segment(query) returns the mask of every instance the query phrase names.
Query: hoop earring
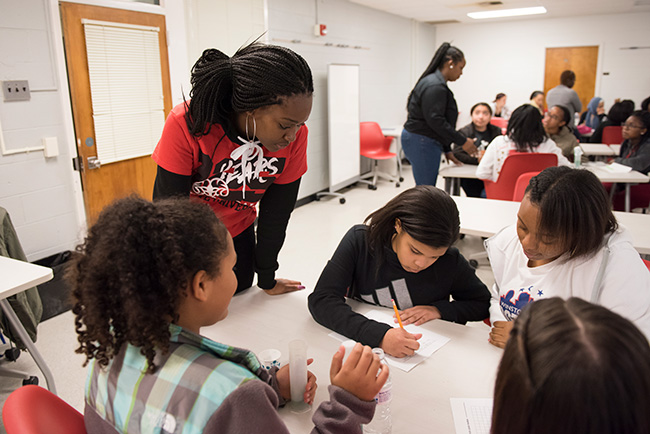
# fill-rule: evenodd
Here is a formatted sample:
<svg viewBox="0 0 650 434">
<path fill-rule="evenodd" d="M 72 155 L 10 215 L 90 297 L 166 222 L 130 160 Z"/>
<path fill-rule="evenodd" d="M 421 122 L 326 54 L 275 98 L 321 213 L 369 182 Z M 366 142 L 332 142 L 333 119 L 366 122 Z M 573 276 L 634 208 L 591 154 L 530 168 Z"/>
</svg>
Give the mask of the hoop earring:
<svg viewBox="0 0 650 434">
<path fill-rule="evenodd" d="M 246 137 L 248 142 L 252 142 L 255 139 L 256 135 L 256 121 L 254 116 L 247 112 L 246 122 L 245 123 L 245 127 Z M 252 116 L 253 124 L 253 136 L 251 139 L 249 133 L 248 122 L 249 116 Z"/>
</svg>

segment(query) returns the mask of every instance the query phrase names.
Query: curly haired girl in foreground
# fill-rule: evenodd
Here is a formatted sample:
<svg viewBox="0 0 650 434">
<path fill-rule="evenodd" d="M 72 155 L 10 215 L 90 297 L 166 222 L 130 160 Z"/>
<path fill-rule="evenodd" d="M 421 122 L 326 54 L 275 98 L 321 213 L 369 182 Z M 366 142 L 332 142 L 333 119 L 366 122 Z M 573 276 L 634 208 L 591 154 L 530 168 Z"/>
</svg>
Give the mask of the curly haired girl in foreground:
<svg viewBox="0 0 650 434">
<path fill-rule="evenodd" d="M 232 239 L 226 228 L 205 205 L 179 200 L 165 200 L 153 204 L 137 197 L 118 200 L 103 211 L 72 263 L 69 276 L 76 302 L 73 309 L 80 347 L 77 352 L 85 354 L 90 365 L 85 395 L 85 420 L 88 433 L 132 433 L 257 432 L 288 433 L 276 410 L 290 395 L 288 366 L 266 372 L 252 352 L 212 341 L 199 334 L 200 328 L 214 324 L 226 317 L 230 300 L 238 285 L 233 269 L 236 259 Z M 360 424 L 370 421 L 374 412 L 374 397 L 387 379 L 388 371 L 379 361 L 368 348 L 358 344 L 351 352 L 346 363 L 342 366 L 343 347 L 332 358 L 330 400 L 314 412 L 315 432 L 361 432 Z M 315 377 L 310 373 L 304 397 L 311 404 L 315 395 Z"/>
</svg>

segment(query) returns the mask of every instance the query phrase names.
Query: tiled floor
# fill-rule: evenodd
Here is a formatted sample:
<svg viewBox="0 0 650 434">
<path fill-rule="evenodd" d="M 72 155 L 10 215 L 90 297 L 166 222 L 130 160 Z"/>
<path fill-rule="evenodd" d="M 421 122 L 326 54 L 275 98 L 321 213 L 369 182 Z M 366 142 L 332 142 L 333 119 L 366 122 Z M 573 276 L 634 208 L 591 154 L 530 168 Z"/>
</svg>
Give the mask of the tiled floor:
<svg viewBox="0 0 650 434">
<path fill-rule="evenodd" d="M 363 184 L 345 190 L 346 203 L 342 206 L 336 198 L 324 198 L 320 201 L 307 204 L 295 210 L 289 225 L 286 242 L 280 256 L 280 264 L 279 277 L 301 280 L 309 292 L 313 288 L 324 265 L 349 227 L 362 222 L 369 213 L 383 205 L 395 195 L 414 185 L 409 165 L 404 170 L 405 180 L 398 189 L 392 182 L 380 181 L 376 191 L 369 190 Z M 82 366 L 84 358 L 74 352 L 77 345 L 72 313 L 68 312 L 43 322 L 39 327 L 37 347 L 47 362 L 54 376 L 59 396 L 79 410 L 83 409 L 83 399 L 85 379 L 85 370 Z M 45 385 L 45 381 L 29 355 L 24 352 L 16 363 L 0 362 L 4 366 L 11 366 L 40 376 L 41 385 Z M 457 247 L 466 255 L 482 250 L 481 238 L 467 237 L 457 243 Z M 19 380 L 4 378 L 0 379 L 0 404 L 4 404 L 7 395 L 21 384 Z M 484 259 L 476 274 L 490 287 L 494 281 L 491 270 Z M 442 187 L 442 182 L 439 178 L 438 186 Z M 4 348 L 0 348 L 0 352 L 4 352 Z"/>
</svg>

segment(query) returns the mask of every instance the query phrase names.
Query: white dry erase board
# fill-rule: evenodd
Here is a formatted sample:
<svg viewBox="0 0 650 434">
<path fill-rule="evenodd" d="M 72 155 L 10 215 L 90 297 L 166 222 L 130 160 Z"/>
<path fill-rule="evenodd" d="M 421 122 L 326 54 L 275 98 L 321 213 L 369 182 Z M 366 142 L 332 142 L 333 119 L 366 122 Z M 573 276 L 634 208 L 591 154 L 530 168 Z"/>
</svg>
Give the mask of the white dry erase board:
<svg viewBox="0 0 650 434">
<path fill-rule="evenodd" d="M 359 65 L 343 64 L 328 64 L 328 125 L 329 147 L 329 189 L 331 193 L 358 181 L 360 177 L 360 140 L 359 126 L 360 122 L 359 105 L 360 94 L 359 89 Z"/>
</svg>

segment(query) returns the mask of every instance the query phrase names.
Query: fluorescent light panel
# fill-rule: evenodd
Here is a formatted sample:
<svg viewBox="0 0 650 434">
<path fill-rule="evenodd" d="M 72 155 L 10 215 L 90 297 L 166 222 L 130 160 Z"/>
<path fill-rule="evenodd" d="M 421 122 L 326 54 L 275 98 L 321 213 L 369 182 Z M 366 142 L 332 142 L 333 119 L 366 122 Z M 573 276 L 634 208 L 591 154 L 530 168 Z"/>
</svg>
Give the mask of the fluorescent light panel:
<svg viewBox="0 0 650 434">
<path fill-rule="evenodd" d="M 543 14 L 547 12 L 547 11 L 544 7 L 540 6 L 538 7 L 534 7 L 511 9 L 496 10 L 476 12 L 472 12 L 467 14 L 468 17 L 475 19 L 483 19 L 505 17 L 521 16 L 526 15 Z"/>
</svg>

